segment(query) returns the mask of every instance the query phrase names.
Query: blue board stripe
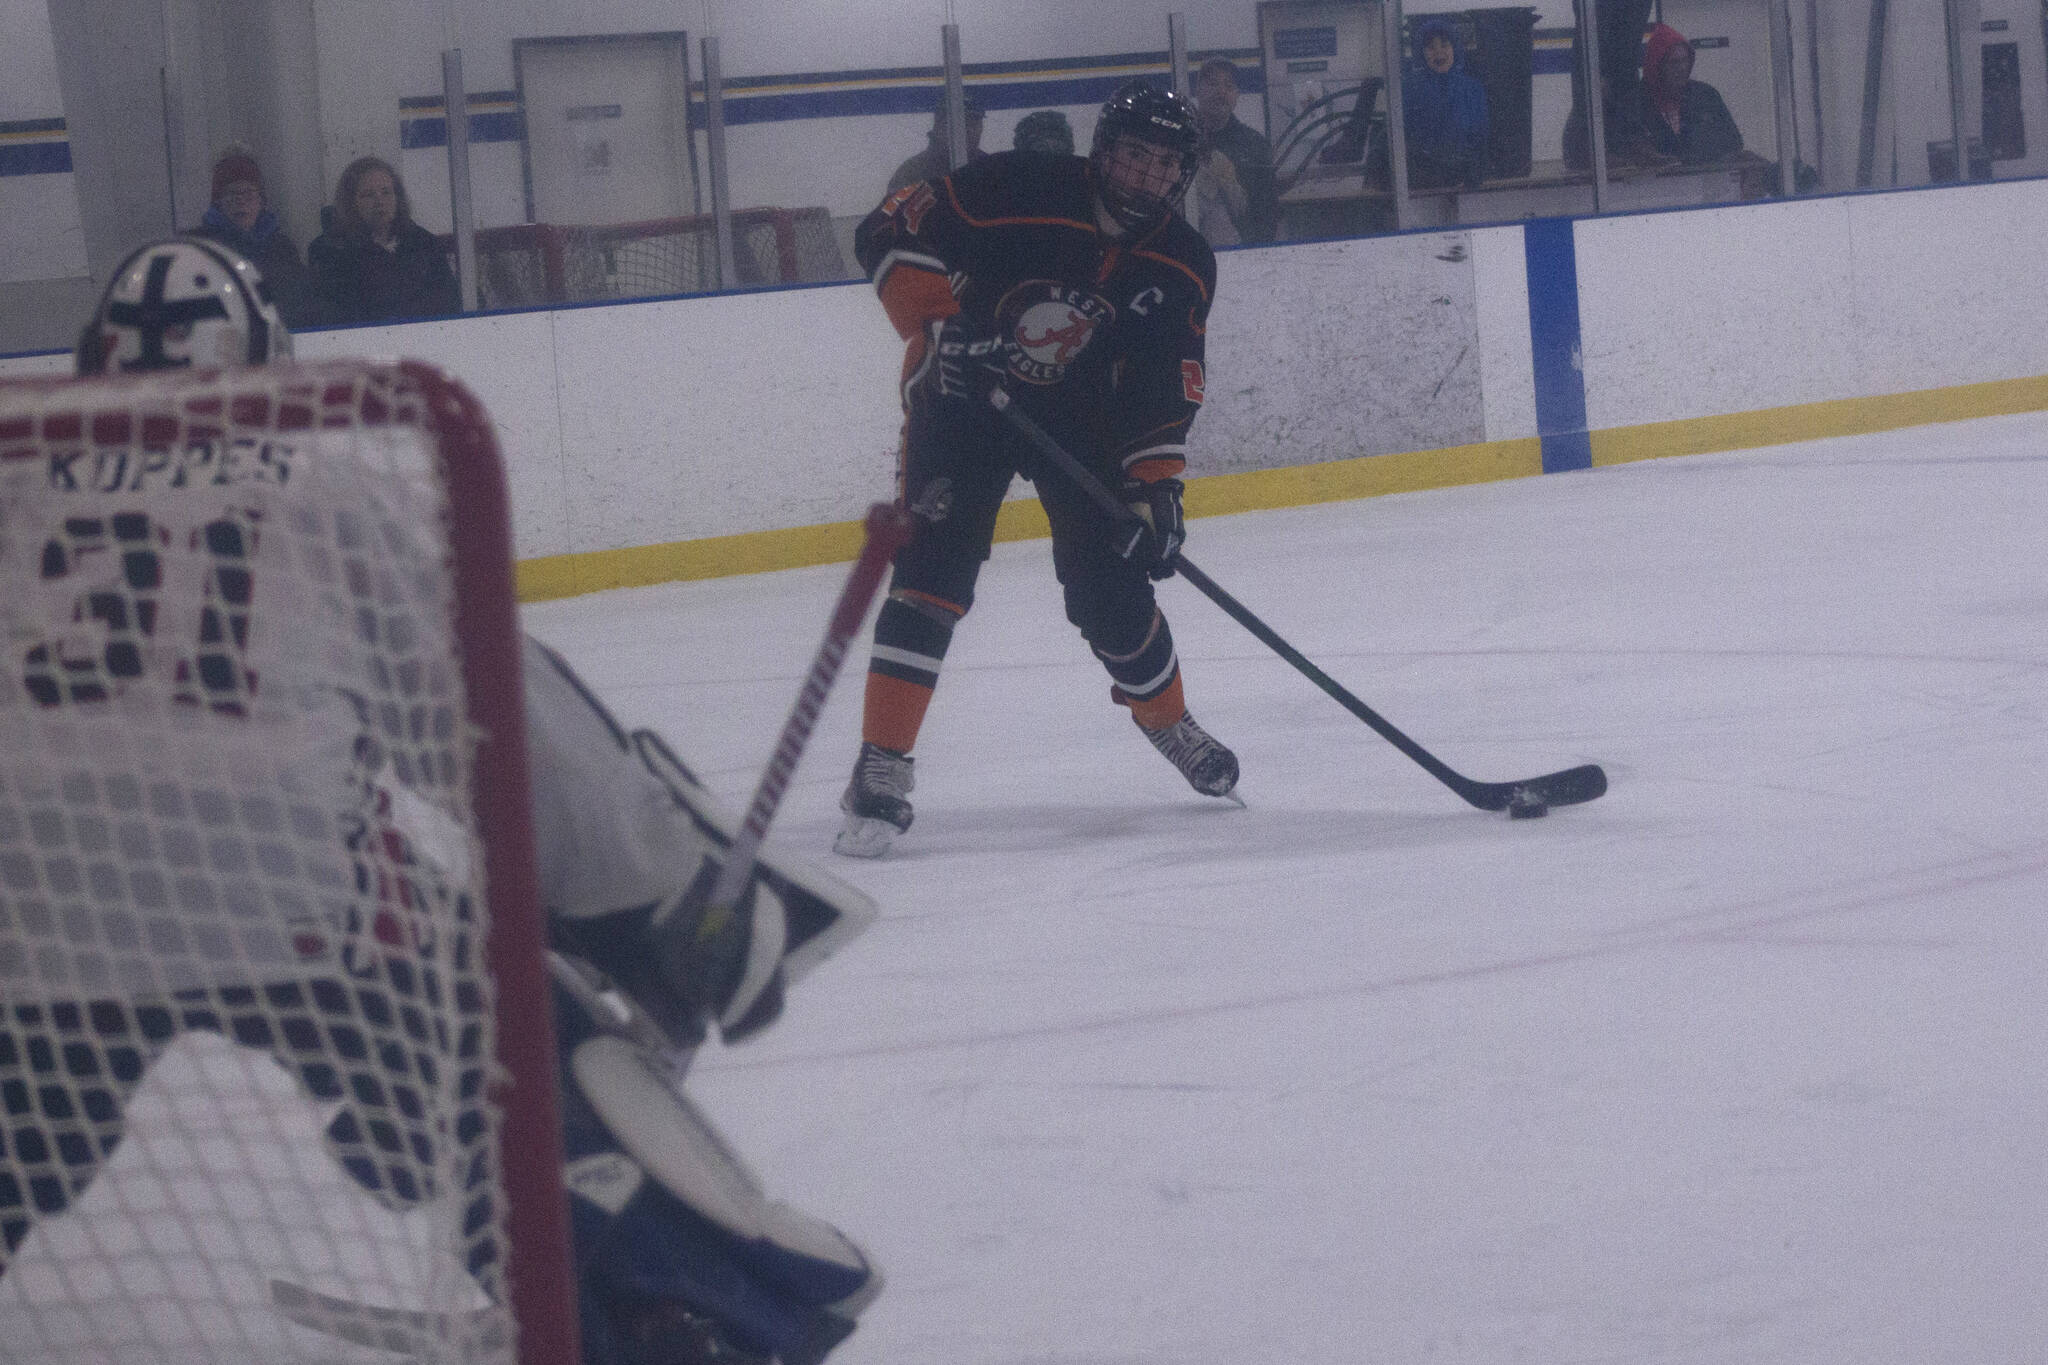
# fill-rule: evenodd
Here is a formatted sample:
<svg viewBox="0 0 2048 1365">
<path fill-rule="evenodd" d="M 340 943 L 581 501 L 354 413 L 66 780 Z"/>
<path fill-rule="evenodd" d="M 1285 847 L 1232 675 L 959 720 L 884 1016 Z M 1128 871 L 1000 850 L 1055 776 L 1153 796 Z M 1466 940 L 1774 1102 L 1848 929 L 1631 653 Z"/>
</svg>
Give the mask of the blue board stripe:
<svg viewBox="0 0 2048 1365">
<path fill-rule="evenodd" d="M 1538 219 L 1523 225 L 1537 422 L 1545 473 L 1591 468 L 1592 463 L 1584 381 L 1573 219 Z"/>
</svg>

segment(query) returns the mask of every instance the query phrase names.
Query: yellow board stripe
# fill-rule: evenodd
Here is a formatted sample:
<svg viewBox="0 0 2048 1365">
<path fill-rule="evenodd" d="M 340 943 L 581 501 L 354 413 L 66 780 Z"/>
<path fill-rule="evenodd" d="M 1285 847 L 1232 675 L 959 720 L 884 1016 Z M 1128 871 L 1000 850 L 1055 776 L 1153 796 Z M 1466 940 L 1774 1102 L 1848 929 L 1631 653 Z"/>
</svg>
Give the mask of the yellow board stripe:
<svg viewBox="0 0 2048 1365">
<path fill-rule="evenodd" d="M 1601 467 L 1654 458 L 1744 449 L 1997 415 L 2048 410 L 2048 375 L 1900 394 L 1813 403 L 1760 411 L 1608 429 L 1591 433 L 1594 464 Z M 1541 443 L 1534 437 L 1193 479 L 1187 484 L 1187 513 L 1195 517 L 1298 506 L 1531 476 L 1542 473 Z M 845 522 L 524 560 L 515 567 L 520 601 L 543 601 L 613 588 L 770 571 L 853 560 L 861 546 L 861 522 Z M 1043 512 L 1035 500 L 1006 502 L 997 519 L 996 541 L 1045 538 L 1050 532 Z"/>
<path fill-rule="evenodd" d="M 1590 433 L 1595 467 L 1670 456 L 1719 452 L 1869 433 L 1988 416 L 2048 410 L 2048 375 L 1888 395 L 1811 403 L 1752 412 L 1623 427 Z"/>
</svg>

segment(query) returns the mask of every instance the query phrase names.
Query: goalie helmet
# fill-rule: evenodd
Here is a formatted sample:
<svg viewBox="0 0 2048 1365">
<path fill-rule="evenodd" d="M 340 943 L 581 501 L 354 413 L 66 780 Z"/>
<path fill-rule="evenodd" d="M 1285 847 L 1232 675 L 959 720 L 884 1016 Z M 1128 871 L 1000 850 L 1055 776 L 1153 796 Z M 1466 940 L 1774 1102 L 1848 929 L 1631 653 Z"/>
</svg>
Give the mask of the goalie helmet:
<svg viewBox="0 0 2048 1365">
<path fill-rule="evenodd" d="M 75 368 L 80 375 L 256 365 L 291 357 L 291 340 L 257 268 L 233 250 L 214 242 L 181 236 L 152 243 L 137 249 L 117 268 L 78 344 Z"/>
<path fill-rule="evenodd" d="M 1104 106 L 1095 128 L 1091 156 L 1098 192 L 1110 216 L 1132 232 L 1156 225 L 1175 209 L 1188 190 L 1197 171 L 1201 135 L 1194 109 L 1179 95 L 1155 88 L 1141 79 L 1123 85 Z M 1169 164 L 1135 165 L 1125 141 L 1130 138 L 1173 156 Z"/>
</svg>

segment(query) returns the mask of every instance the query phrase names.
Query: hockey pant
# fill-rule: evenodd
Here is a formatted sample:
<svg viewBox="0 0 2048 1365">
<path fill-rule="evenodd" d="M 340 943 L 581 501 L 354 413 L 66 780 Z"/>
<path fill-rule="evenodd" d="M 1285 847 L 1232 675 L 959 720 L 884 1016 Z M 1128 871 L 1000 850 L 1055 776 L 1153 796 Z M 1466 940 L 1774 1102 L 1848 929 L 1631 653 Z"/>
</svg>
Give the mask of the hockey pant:
<svg viewBox="0 0 2048 1365">
<path fill-rule="evenodd" d="M 897 557 L 888 598 L 877 618 L 863 738 L 908 753 L 938 677 L 954 625 L 971 608 L 977 577 L 990 552 L 998 513 L 1015 474 L 1032 480 L 1051 528 L 1055 575 L 1062 586 L 1066 614 L 1101 661 L 1123 697 L 1140 705 L 1157 701 L 1167 713 L 1157 724 L 1178 719 L 1180 674 L 1170 628 L 1156 606 L 1153 584 L 1143 565 L 1115 554 L 1113 521 L 1061 473 L 1046 467 L 1018 435 L 996 419 L 913 411 L 906 431 L 902 497 L 913 516 L 913 536 Z M 1114 487 L 1121 474 L 1099 469 L 1095 472 Z M 1069 438 L 1070 448 L 1087 449 Z"/>
<path fill-rule="evenodd" d="M 557 1020 L 562 1031 L 565 1182 L 570 1192 L 585 1365 L 668 1365 L 730 1358 L 731 1349 L 790 1365 L 813 1365 L 852 1331 L 858 1314 L 881 1290 L 882 1278 L 859 1248 L 830 1225 L 765 1197 L 760 1184 L 656 1059 L 597 1025 L 567 993 L 557 991 Z"/>
</svg>

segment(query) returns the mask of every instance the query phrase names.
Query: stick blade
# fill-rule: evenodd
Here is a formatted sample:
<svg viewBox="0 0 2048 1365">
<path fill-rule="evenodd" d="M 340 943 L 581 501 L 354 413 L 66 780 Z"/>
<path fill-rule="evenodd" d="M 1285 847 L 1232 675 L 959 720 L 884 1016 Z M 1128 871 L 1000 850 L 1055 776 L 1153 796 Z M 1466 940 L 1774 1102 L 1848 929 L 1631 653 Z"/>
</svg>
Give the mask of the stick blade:
<svg viewBox="0 0 2048 1365">
<path fill-rule="evenodd" d="M 1505 810 L 1518 793 L 1524 793 L 1551 807 L 1584 803 L 1598 798 L 1606 792 L 1608 784 L 1605 772 L 1598 764 L 1589 764 L 1517 782 L 1491 783 L 1472 783 L 1460 792 L 1471 804 L 1486 811 Z"/>
</svg>

